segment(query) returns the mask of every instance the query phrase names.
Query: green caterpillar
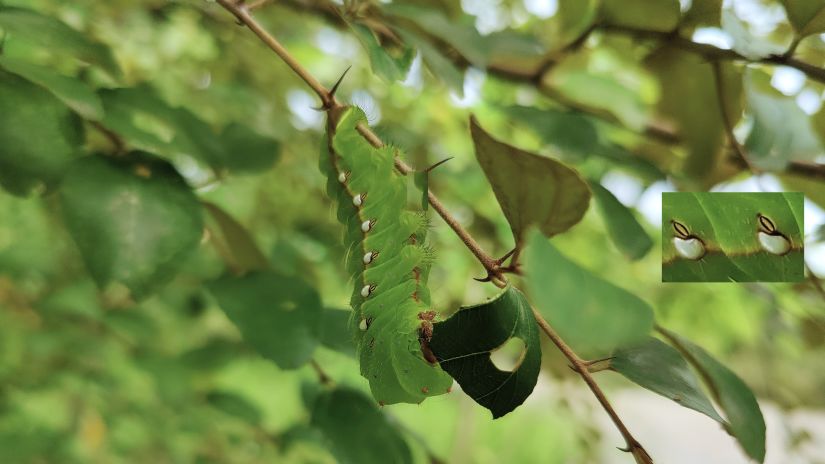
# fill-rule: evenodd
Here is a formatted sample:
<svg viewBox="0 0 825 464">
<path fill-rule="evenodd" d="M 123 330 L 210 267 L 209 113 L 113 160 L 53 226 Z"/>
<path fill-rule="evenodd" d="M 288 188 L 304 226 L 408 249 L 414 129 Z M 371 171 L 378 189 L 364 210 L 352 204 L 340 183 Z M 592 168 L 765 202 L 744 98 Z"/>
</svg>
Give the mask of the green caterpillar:
<svg viewBox="0 0 825 464">
<path fill-rule="evenodd" d="M 449 392 L 452 380 L 439 366 L 429 347 L 435 313 L 430 307 L 430 296 L 426 284 L 433 253 L 423 244 L 428 223 L 423 212 L 408 209 L 407 178 L 394 169 L 395 149 L 388 147 L 377 149 L 368 143 L 358 131 L 357 125 L 367 123 L 364 113 L 358 108 L 346 107 L 331 111 L 327 123 L 327 137 L 321 153 L 320 165 L 327 178 L 327 193 L 337 204 L 337 219 L 346 226 L 344 241 L 348 247 L 346 267 L 355 284 L 350 303 L 354 311 L 351 320 L 357 343 L 361 374 L 368 379 L 372 393 L 381 405 L 403 402 L 419 403 L 428 396 Z"/>
</svg>

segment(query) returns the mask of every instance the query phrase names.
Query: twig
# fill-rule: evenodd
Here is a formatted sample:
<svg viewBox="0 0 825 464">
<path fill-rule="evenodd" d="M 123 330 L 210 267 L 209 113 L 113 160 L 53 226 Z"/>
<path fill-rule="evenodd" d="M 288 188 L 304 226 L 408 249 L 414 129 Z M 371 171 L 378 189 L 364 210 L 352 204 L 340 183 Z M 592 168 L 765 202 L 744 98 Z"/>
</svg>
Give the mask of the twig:
<svg viewBox="0 0 825 464">
<path fill-rule="evenodd" d="M 632 453 L 638 463 L 652 463 L 652 460 L 642 446 L 632 435 L 611 405 L 603 392 L 590 373 L 587 362 L 581 359 L 561 338 L 537 310 L 532 308 L 533 314 L 538 324 L 551 341 L 555 344 L 572 365 L 572 367 L 582 378 L 613 422 L 625 441 L 627 447 L 622 450 Z"/>
<path fill-rule="evenodd" d="M 571 362 L 610 417 L 625 440 L 627 446 L 624 451 L 631 452 L 639 464 L 650 464 L 652 460 L 642 446 L 631 434 L 616 413 L 578 355 L 563 341 L 537 311 L 533 309 L 537 322 L 544 332 Z M 245 24 L 268 46 L 280 57 L 312 88 L 322 101 L 325 110 L 329 112 L 342 108 L 333 95 L 298 63 L 277 40 L 263 29 L 248 13 L 243 6 L 228 0 L 217 0 L 223 7 L 235 15 L 238 20 Z M 428 191 L 428 200 L 432 206 L 462 240 L 488 272 L 492 282 L 502 285 L 507 282 L 499 267 L 501 263 L 484 251 L 475 240 L 446 209 L 433 193 Z M 357 127 L 359 132 L 369 143 L 378 148 L 384 146 L 383 142 L 365 124 Z M 412 168 L 396 157 L 395 165 L 399 172 L 406 174 L 412 172 Z M 313 359 L 312 365 L 319 374 L 322 382 L 328 381 L 328 378 Z"/>
<path fill-rule="evenodd" d="M 720 62 L 714 60 L 711 64 L 713 71 L 718 104 L 720 113 L 729 142 L 740 159 L 754 175 L 760 172 L 750 161 L 743 146 L 738 141 L 734 133 L 733 118 L 729 115 L 725 99 L 726 94 L 724 86 L 724 78 Z"/>
<path fill-rule="evenodd" d="M 319 382 L 324 385 L 332 385 L 333 381 L 331 377 L 324 371 L 315 359 L 311 359 L 310 364 L 317 374 L 319 379 Z"/>
</svg>

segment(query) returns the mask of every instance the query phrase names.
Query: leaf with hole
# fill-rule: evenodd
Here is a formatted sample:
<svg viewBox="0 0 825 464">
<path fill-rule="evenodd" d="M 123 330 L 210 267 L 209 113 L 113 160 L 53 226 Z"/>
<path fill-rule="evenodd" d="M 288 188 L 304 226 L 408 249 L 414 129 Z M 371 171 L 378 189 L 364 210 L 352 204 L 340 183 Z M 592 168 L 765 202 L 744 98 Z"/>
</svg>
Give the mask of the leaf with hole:
<svg viewBox="0 0 825 464">
<path fill-rule="evenodd" d="M 111 282 L 118 282 L 128 287 L 136 298 L 143 298 L 173 278 L 189 256 L 197 247 L 202 235 L 203 225 L 202 210 L 197 198 L 174 168 L 164 160 L 143 152 L 133 152 L 121 158 L 91 156 L 77 160 L 68 169 L 60 189 L 60 200 L 64 220 L 90 272 L 101 288 Z"/>
<path fill-rule="evenodd" d="M 461 386 L 464 391 L 478 403 L 491 411 L 495 419 L 510 412 L 523 403 L 533 390 L 541 367 L 541 350 L 537 325 L 530 306 L 524 295 L 514 287 L 509 287 L 493 300 L 478 305 L 462 308 L 447 320 L 434 325 L 431 347 L 440 364 Z M 516 358 L 515 366 L 509 370 L 498 369 L 490 355 L 513 339 L 521 340 L 523 348 Z"/>
</svg>

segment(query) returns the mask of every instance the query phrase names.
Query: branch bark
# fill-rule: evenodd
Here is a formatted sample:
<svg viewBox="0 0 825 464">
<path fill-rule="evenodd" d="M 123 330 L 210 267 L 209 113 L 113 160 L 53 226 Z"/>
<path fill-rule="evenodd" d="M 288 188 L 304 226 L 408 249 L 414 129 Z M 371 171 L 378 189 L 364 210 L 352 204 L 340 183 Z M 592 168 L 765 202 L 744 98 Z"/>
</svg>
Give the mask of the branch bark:
<svg viewBox="0 0 825 464">
<path fill-rule="evenodd" d="M 638 464 L 652 464 L 652 459 L 637 440 L 632 435 L 617 414 L 598 385 L 588 371 L 585 363 L 561 338 L 535 309 L 533 309 L 537 322 L 544 332 L 571 362 L 616 426 L 627 444 L 624 451 L 631 452 Z M 335 99 L 334 95 L 321 84 L 293 58 L 278 41 L 261 27 L 244 6 L 243 0 L 237 3 L 230 0 L 216 0 L 220 5 L 235 16 L 239 21 L 247 26 L 293 70 L 296 74 L 300 76 L 322 101 L 325 110 L 330 111 L 341 108 L 341 104 Z M 500 269 L 500 262 L 485 252 L 475 240 L 446 209 L 433 193 L 428 191 L 428 199 L 430 203 L 476 257 L 491 276 L 502 284 L 506 283 L 506 279 Z M 362 136 L 375 147 L 383 147 L 383 142 L 367 127 L 361 124 L 358 129 Z M 398 158 L 395 163 L 397 169 L 404 174 L 410 173 L 413 169 Z M 327 376 L 319 369 L 319 375 L 323 378 Z M 317 364 L 313 363 L 313 367 L 318 368 Z"/>
</svg>

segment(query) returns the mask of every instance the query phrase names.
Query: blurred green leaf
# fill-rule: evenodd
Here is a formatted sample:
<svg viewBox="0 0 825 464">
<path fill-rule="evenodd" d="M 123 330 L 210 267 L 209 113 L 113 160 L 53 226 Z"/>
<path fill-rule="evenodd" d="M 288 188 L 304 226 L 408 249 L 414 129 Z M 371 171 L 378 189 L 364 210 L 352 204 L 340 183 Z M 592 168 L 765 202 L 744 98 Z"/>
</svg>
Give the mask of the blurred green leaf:
<svg viewBox="0 0 825 464">
<path fill-rule="evenodd" d="M 464 88 L 464 73 L 459 69 L 437 49 L 416 33 L 398 27 L 396 30 L 403 40 L 418 49 L 421 55 L 423 60 L 435 76 L 441 80 L 454 92 L 459 96 L 463 96 Z"/>
<path fill-rule="evenodd" d="M 779 94 L 769 84 L 770 77 L 762 72 L 749 72 L 746 89 L 747 93 L 748 110 L 753 114 L 754 123 L 746 142 L 749 159 L 761 169 L 783 171 L 789 161 L 812 161 L 824 152 L 823 141 L 818 137 L 812 118 L 802 111 L 793 98 Z"/>
<path fill-rule="evenodd" d="M 11 193 L 24 196 L 40 185 L 51 186 L 59 180 L 71 160 L 80 152 L 83 141 L 83 131 L 80 119 L 52 94 L 41 87 L 15 75 L 0 70 L 0 148 L 0 184 Z"/>
<path fill-rule="evenodd" d="M 231 392 L 219 391 L 211 391 L 206 396 L 206 401 L 213 407 L 229 415 L 245 421 L 253 425 L 259 425 L 262 419 L 262 414 L 257 407 L 244 397 Z"/>
<path fill-rule="evenodd" d="M 674 333 L 664 329 L 659 329 L 662 334 L 684 355 L 688 362 L 696 368 L 717 403 L 724 412 L 729 424 L 727 428 L 728 432 L 735 437 L 747 454 L 758 462 L 763 462 L 765 457 L 765 423 L 759 406 L 753 393 L 741 379 L 733 372 L 711 356 L 702 348 Z"/>
<path fill-rule="evenodd" d="M 651 337 L 646 341 L 637 345 L 616 350 L 609 362 L 609 367 L 640 386 L 670 399 L 685 407 L 700 412 L 726 426 L 726 423 L 718 413 L 702 390 L 697 378 L 679 351 L 657 339 Z"/>
<path fill-rule="evenodd" d="M 311 424 L 322 432 L 326 443 L 341 464 L 379 464 L 388 463 L 409 464 L 413 462 L 411 450 L 396 425 L 389 421 L 379 410 L 371 399 L 358 391 L 346 388 L 337 388 L 322 394 L 317 398 L 312 411 Z"/>
<path fill-rule="evenodd" d="M 73 29 L 55 18 L 27 9 L 0 5 L 0 28 L 13 36 L 35 44 L 44 48 L 53 53 L 72 56 L 79 60 L 99 66 L 114 76 L 118 76 L 121 72 L 109 48 L 103 45 L 90 40 L 82 33 Z"/>
<path fill-rule="evenodd" d="M 772 55 L 781 55 L 785 50 L 783 46 L 761 36 L 751 33 L 749 23 L 737 16 L 733 8 L 725 8 L 722 13 L 721 22 L 722 28 L 733 40 L 733 49 L 742 55 L 751 60 L 757 61 Z"/>
<path fill-rule="evenodd" d="M 212 232 L 210 239 L 217 242 L 217 245 L 227 261 L 227 265 L 237 273 L 252 271 L 261 271 L 269 268 L 269 261 L 257 245 L 254 239 L 246 228 L 216 204 L 204 201 L 202 203 L 212 220 L 207 222 L 207 226 Z M 213 221 L 217 228 L 209 227 Z"/>
<path fill-rule="evenodd" d="M 262 135 L 254 131 L 245 125 L 237 123 L 233 123 L 223 129 L 219 135 L 224 147 L 219 163 L 225 168 L 235 173 L 261 174 L 274 166 L 280 155 L 280 143 L 276 140 Z"/>
<path fill-rule="evenodd" d="M 825 32 L 825 5 L 819 0 L 781 0 L 782 4 L 784 5 L 789 19 L 800 37 Z"/>
<path fill-rule="evenodd" d="M 664 32 L 674 31 L 681 19 L 680 4 L 678 0 L 658 0 L 654 1 L 644 0 L 602 0 L 602 19 L 609 24 L 624 27 Z"/>
<path fill-rule="evenodd" d="M 356 36 L 367 51 L 373 71 L 377 75 L 388 82 L 392 82 L 405 79 L 415 55 L 415 51 L 412 48 L 404 46 L 398 46 L 391 48 L 387 43 L 385 47 L 380 43 L 371 29 L 364 24 L 356 23 L 348 23 Z"/>
<path fill-rule="evenodd" d="M 566 153 L 572 154 L 581 159 L 596 153 L 599 149 L 599 134 L 591 117 L 578 112 L 550 108 L 542 109 L 526 106 L 511 106 L 502 109 L 509 118 L 520 121 L 534 129 L 544 142 L 550 144 Z"/>
<path fill-rule="evenodd" d="M 94 120 L 100 119 L 104 113 L 102 103 L 93 89 L 77 78 L 62 75 L 55 72 L 49 68 L 36 65 L 17 59 L 0 56 L 0 66 L 6 70 L 43 87 L 49 91 L 84 118 Z"/>
<path fill-rule="evenodd" d="M 263 356 L 273 361 L 282 369 L 292 369 L 300 367 L 311 358 L 318 343 L 321 331 L 321 316 L 323 308 L 319 296 L 315 290 L 299 278 L 284 276 L 271 271 L 249 273 L 241 277 L 224 277 L 208 285 L 210 290 L 229 319 L 237 326 L 246 342 Z"/>
<path fill-rule="evenodd" d="M 505 415 L 521 405 L 532 392 L 535 386 L 541 366 L 541 351 L 538 328 L 530 306 L 523 294 L 514 287 L 508 287 L 505 291 L 490 301 L 478 305 L 462 308 L 447 320 L 435 324 L 430 346 L 442 368 L 455 378 L 465 392 L 478 403 L 491 411 L 494 419 Z M 524 349 L 512 371 L 502 371 L 491 361 L 490 354 L 513 338 L 519 338 L 524 344 Z"/>
<path fill-rule="evenodd" d="M 598 182 L 592 181 L 589 184 L 599 210 L 605 222 L 611 239 L 616 247 L 632 260 L 638 260 L 646 255 L 653 245 L 652 240 L 636 218 L 630 208 L 625 206 L 609 191 Z"/>
<path fill-rule="evenodd" d="M 549 237 L 565 231 L 580 221 L 588 207 L 591 194 L 587 185 L 575 170 L 558 161 L 522 150 L 497 140 L 482 129 L 475 118 L 471 116 L 470 121 L 471 132 L 475 147 L 476 156 L 490 183 L 503 212 L 511 226 L 516 242 L 521 244 L 525 232 L 532 225 L 537 225 L 542 232 Z"/>
<path fill-rule="evenodd" d="M 723 4 L 723 0 L 692 0 L 690 7 L 684 15 L 680 24 L 680 28 L 690 28 L 707 26 L 708 27 L 719 27 L 721 20 L 721 13 Z"/>
<path fill-rule="evenodd" d="M 141 152 L 133 152 L 122 158 L 112 158 L 93 156 L 76 160 L 67 172 L 60 191 L 63 218 L 82 255 L 88 269 L 101 288 L 111 282 L 120 282 L 130 289 L 135 297 L 142 298 L 171 279 L 200 241 L 203 226 L 201 208 L 195 196 L 171 165 L 155 156 Z"/>
<path fill-rule="evenodd" d="M 355 357 L 356 351 L 356 344 L 349 326 L 349 323 L 352 312 L 349 310 L 327 309 L 322 312 L 320 343 L 326 347 L 353 357 Z"/>
<path fill-rule="evenodd" d="M 659 49 L 646 59 L 646 63 L 650 70 L 658 76 L 661 87 L 661 96 L 658 106 L 658 111 L 661 118 L 674 125 L 681 140 L 687 150 L 687 155 L 682 168 L 684 174 L 693 179 L 701 181 L 709 177 L 715 170 L 726 145 L 725 123 L 722 117 L 717 85 L 712 65 L 698 55 L 666 46 Z M 731 63 L 720 63 L 726 113 L 730 119 L 731 124 L 735 125 L 741 117 L 742 109 L 742 75 Z"/>
<path fill-rule="evenodd" d="M 647 303 L 635 295 L 593 274 L 575 263 L 561 253 L 543 236 L 534 231 L 523 254 L 525 261 L 525 279 L 531 300 L 536 307 L 567 343 L 580 353 L 603 355 L 620 346 L 626 346 L 645 339 L 653 326 L 653 311 Z"/>
</svg>

